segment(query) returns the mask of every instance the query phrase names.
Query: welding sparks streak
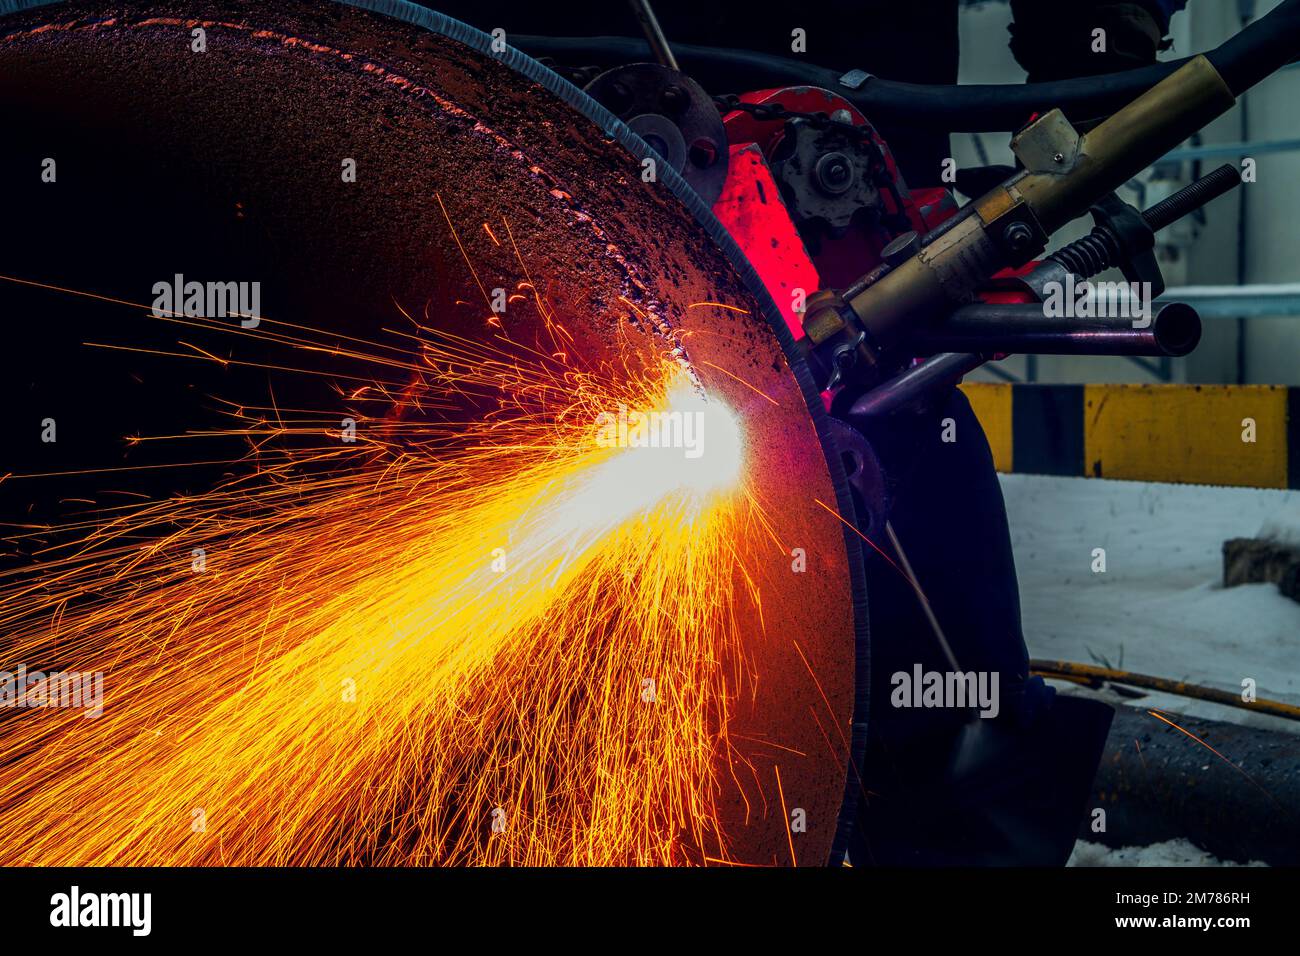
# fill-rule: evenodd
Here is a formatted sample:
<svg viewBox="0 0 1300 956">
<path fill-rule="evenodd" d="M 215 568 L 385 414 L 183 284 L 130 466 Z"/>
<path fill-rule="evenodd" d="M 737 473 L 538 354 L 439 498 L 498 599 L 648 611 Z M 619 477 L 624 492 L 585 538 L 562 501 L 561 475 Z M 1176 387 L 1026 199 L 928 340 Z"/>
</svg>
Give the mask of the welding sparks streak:
<svg viewBox="0 0 1300 956">
<path fill-rule="evenodd" d="M 1158 711 L 1149 709 L 1147 713 L 1188 737 L 1208 750 L 1243 776 L 1266 796 L 1276 805 L 1282 808 L 1282 806 L 1270 792 L 1261 785 L 1247 772 L 1199 737 L 1187 730 Z"/>
<path fill-rule="evenodd" d="M 56 659 L 64 670 L 106 671 L 105 713 L 91 721 L 72 708 L 19 712 L 0 723 L 0 864 L 661 864 L 727 859 L 718 820 L 716 766 L 747 762 L 728 743 L 728 707 L 739 696 L 745 668 L 734 616 L 748 572 L 737 566 L 736 529 L 766 524 L 744 485 L 738 424 L 717 401 L 704 402 L 675 362 L 610 378 L 513 342 L 497 345 L 425 336 L 419 361 L 427 394 L 404 393 L 403 406 L 422 409 L 449 395 L 491 397 L 497 409 L 471 424 L 379 422 L 356 445 L 292 451 L 205 495 L 129 507 L 78 526 L 75 540 L 48 548 L 34 572 L 0 574 L 0 622 L 16 660 Z M 602 447 L 595 440 L 595 415 L 620 406 L 706 415 L 707 453 L 693 461 L 674 449 Z M 249 434 L 278 435 L 295 427 L 279 413 L 247 424 Z M 302 465 L 342 465 L 326 475 Z"/>
<path fill-rule="evenodd" d="M 872 548 L 904 578 L 910 586 L 917 587 L 910 576 L 885 552 L 873 541 L 859 530 L 856 525 L 845 518 L 837 511 L 818 499 L 813 499 L 816 504 L 831 514 Z"/>
<path fill-rule="evenodd" d="M 769 402 L 774 405 L 779 406 L 779 402 L 757 388 L 750 383 L 711 362 L 704 361 L 700 363 L 703 366 L 708 367 L 720 372 L 725 375 L 748 388 L 755 393 Z"/>
<path fill-rule="evenodd" d="M 1228 764 L 1244 774 L 1245 772 L 1230 761 L 1222 754 L 1200 738 L 1180 726 L 1160 713 L 1154 710 L 1148 710 L 1148 714 L 1152 716 L 1177 730 L 1207 749 Z"/>
<path fill-rule="evenodd" d="M 792 867 L 797 867 L 797 859 L 795 853 L 792 836 L 789 812 L 787 807 L 780 775 L 779 765 L 774 765 L 774 769 L 786 832 L 791 858 Z"/>
<path fill-rule="evenodd" d="M 702 301 L 688 304 L 687 308 L 708 307 L 714 307 L 740 314 L 746 315 L 750 314 L 748 310 L 735 306 L 713 301 Z"/>
</svg>

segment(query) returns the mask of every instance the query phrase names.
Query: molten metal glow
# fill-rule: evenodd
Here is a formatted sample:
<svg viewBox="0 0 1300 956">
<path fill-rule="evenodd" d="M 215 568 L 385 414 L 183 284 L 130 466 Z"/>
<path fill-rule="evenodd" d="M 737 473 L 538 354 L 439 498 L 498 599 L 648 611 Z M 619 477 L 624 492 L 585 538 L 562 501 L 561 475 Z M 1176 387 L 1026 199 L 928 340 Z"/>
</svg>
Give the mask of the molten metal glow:
<svg viewBox="0 0 1300 956">
<path fill-rule="evenodd" d="M 258 471 L 204 495 L 153 504 L 84 522 L 71 541 L 45 548 L 37 567 L 0 577 L 7 660 L 49 670 L 106 672 L 103 716 L 53 709 L 0 711 L 0 864 L 671 864 L 730 859 L 718 822 L 719 775 L 743 762 L 727 743 L 728 708 L 749 681 L 733 618 L 738 601 L 758 601 L 740 541 L 761 534 L 765 519 L 744 488 L 744 441 L 737 420 L 668 357 L 647 371 L 584 368 L 561 351 L 524 347 L 498 332 L 489 346 L 435 333 L 417 323 L 416 354 L 387 362 L 417 384 L 366 385 L 349 398 L 385 411 L 359 420 L 355 443 L 344 443 L 320 411 L 286 424 L 282 413 L 240 407 L 236 429 L 258 446 Z M 698 451 L 600 443 L 594 422 L 620 407 L 696 418 Z M 261 331 L 294 348 L 314 348 L 296 328 L 265 320 Z M 279 440 L 318 435 L 314 449 Z M 565 339 L 536 297 L 553 337 Z"/>
</svg>

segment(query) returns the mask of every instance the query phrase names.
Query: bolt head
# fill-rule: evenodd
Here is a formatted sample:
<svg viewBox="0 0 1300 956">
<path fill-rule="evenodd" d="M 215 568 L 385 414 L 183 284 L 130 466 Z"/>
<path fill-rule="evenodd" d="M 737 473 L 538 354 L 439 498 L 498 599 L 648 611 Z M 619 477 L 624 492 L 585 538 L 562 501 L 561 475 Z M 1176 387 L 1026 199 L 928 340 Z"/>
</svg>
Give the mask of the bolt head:
<svg viewBox="0 0 1300 956">
<path fill-rule="evenodd" d="M 1021 251 L 1029 247 L 1033 240 L 1033 233 L 1029 226 L 1022 222 L 1012 222 L 1003 231 L 1003 241 L 1009 248 L 1015 251 Z"/>
<path fill-rule="evenodd" d="M 816 183 L 824 191 L 833 195 L 838 195 L 848 190 L 852 185 L 855 177 L 853 165 L 847 156 L 839 152 L 829 152 L 818 158 L 815 168 Z"/>
</svg>

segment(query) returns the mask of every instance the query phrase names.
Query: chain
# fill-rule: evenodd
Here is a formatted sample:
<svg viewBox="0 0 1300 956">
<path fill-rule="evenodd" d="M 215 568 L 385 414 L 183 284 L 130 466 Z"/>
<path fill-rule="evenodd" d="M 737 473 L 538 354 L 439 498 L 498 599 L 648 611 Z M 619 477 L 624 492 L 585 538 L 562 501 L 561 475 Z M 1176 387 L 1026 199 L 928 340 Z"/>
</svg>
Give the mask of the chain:
<svg viewBox="0 0 1300 956">
<path fill-rule="evenodd" d="M 735 93 L 712 96 L 715 106 L 722 112 L 739 111 L 744 112 L 761 121 L 790 120 L 804 120 L 813 128 L 818 130 L 835 129 L 845 133 L 865 144 L 875 145 L 869 127 L 856 125 L 849 121 L 836 119 L 824 111 L 793 111 L 778 102 L 756 103 L 743 102 Z"/>
</svg>

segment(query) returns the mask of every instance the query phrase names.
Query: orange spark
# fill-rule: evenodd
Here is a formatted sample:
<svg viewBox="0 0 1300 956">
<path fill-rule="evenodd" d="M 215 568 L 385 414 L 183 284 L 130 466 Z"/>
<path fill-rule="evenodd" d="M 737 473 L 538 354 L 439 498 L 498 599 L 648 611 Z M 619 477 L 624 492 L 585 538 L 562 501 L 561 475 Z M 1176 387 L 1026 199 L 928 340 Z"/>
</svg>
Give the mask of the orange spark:
<svg viewBox="0 0 1300 956">
<path fill-rule="evenodd" d="M 749 314 L 748 310 L 736 306 L 714 301 L 701 301 L 688 304 L 687 308 L 708 307 L 715 307 L 745 315 Z"/>
<path fill-rule="evenodd" d="M 728 702 L 740 695 L 744 665 L 734 619 L 736 581 L 751 581 L 735 542 L 739 527 L 768 527 L 744 485 L 738 425 L 724 406 L 704 398 L 677 363 L 666 360 L 647 370 L 594 368 L 514 342 L 476 342 L 417 326 L 416 356 L 373 356 L 379 367 L 419 369 L 419 389 L 373 379 L 350 395 L 425 410 L 451 407 L 451 396 L 495 400 L 494 410 L 475 421 L 361 417 L 357 443 L 259 450 L 255 471 L 200 495 L 120 506 L 66 527 L 31 570 L 0 572 L 0 617 L 14 658 L 104 674 L 108 704 L 94 721 L 69 710 L 25 710 L 0 723 L 1 864 L 662 864 L 726 860 L 726 836 L 719 827 L 717 767 L 737 761 L 727 737 Z M 618 406 L 704 416 L 711 443 L 698 461 L 659 448 L 607 447 L 596 440 L 593 421 Z M 230 408 L 239 426 L 207 433 L 273 437 L 337 431 L 336 414 L 272 406 Z M 368 359 L 364 342 L 347 351 L 285 336 L 274 340 L 294 350 Z"/>
</svg>

